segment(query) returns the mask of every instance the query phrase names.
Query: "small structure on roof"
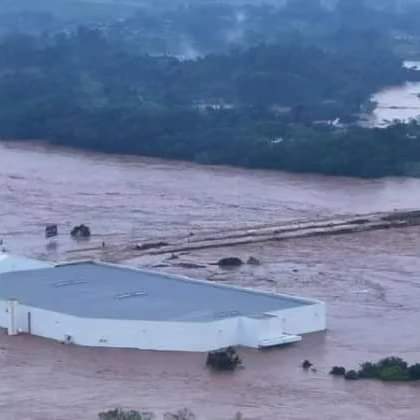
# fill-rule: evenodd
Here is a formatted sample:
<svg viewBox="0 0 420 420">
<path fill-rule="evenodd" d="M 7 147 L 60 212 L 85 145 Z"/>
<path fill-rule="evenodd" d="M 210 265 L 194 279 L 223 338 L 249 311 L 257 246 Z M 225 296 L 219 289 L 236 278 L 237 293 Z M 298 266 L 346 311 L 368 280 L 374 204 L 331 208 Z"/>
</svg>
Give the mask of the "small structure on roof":
<svg viewBox="0 0 420 420">
<path fill-rule="evenodd" d="M 326 326 L 325 305 L 320 301 L 276 294 L 266 293 L 177 276 L 103 263 L 83 262 L 64 264 L 43 268 L 41 262 L 31 270 L 4 272 L 0 274 L 0 327 L 7 328 L 10 334 L 27 333 L 64 342 L 87 346 L 133 348 L 153 350 L 193 351 L 206 352 L 232 346 L 244 346 L 257 348 L 274 346 L 299 341 L 301 334 L 324 330 Z"/>
</svg>

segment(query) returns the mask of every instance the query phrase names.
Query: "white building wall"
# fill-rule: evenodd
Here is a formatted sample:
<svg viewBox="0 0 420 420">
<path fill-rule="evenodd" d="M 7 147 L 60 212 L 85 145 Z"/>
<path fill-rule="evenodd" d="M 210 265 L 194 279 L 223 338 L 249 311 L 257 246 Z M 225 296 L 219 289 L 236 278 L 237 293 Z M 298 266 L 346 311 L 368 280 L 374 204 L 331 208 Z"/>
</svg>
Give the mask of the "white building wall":
<svg viewBox="0 0 420 420">
<path fill-rule="evenodd" d="M 238 343 L 238 319 L 234 318 L 205 323 L 185 322 L 168 322 L 82 318 L 18 304 L 17 315 L 17 328 L 22 332 L 28 332 L 28 313 L 31 312 L 31 333 L 34 335 L 49 338 L 60 341 L 65 341 L 67 336 L 71 336 L 73 344 L 91 346 L 133 348 L 151 350 L 194 351 L 209 351 Z M 8 316 L 3 313 L 0 317 L 1 327 L 8 328 Z M 2 312 L 7 308 L 6 304 Z"/>
<path fill-rule="evenodd" d="M 288 334 L 300 335 L 319 331 L 323 331 L 327 329 L 326 318 L 326 305 L 322 302 L 316 302 L 311 305 L 306 305 L 274 312 L 271 313 L 281 318 L 282 322 L 283 331 Z"/>
<path fill-rule="evenodd" d="M 0 327 L 8 328 L 9 333 L 22 332 L 66 342 L 66 336 L 70 337 L 75 344 L 89 346 L 114 347 L 182 351 L 208 351 L 230 346 L 240 345 L 250 347 L 257 347 L 265 340 L 274 344 L 284 334 L 297 335 L 326 330 L 326 312 L 325 303 L 308 300 L 309 305 L 301 305 L 294 308 L 272 312 L 256 318 L 240 317 L 204 322 L 167 322 L 132 320 L 100 319 L 87 319 L 50 311 L 0 300 Z M 6 254 L 0 254 L 0 272 L 50 267 L 48 263 L 13 256 Z M 198 282 L 187 278 L 179 277 L 185 281 Z M 232 288 L 232 286 L 220 285 L 218 287 Z M 29 312 L 31 328 L 29 332 Z M 298 297 L 299 301 L 305 300 Z M 16 310 L 12 311 L 14 305 Z"/>
<path fill-rule="evenodd" d="M 8 323 L 9 321 L 8 306 L 7 301 L 3 300 L 0 300 L 0 327 L 7 328 Z"/>
<path fill-rule="evenodd" d="M 233 345 L 240 345 L 250 347 L 258 347 L 261 342 L 265 340 L 274 342 L 284 334 L 298 335 L 326 329 L 326 308 L 323 302 L 307 300 L 310 304 L 273 312 L 257 318 L 240 317 L 204 322 L 167 322 L 132 320 L 100 319 L 87 319 L 17 304 L 13 323 L 11 317 L 12 313 L 10 301 L 0 301 L 0 327 L 7 328 L 11 334 L 15 330 L 65 342 L 66 336 L 70 336 L 75 344 L 88 346 L 119 347 L 160 350 L 189 351 L 209 351 Z M 0 254 L 0 272 L 50 267 L 49 263 L 4 254 Z M 198 282 L 187 278 L 180 277 L 185 281 Z M 28 313 L 30 313 L 31 332 L 29 330 L 29 322 Z M 217 287 L 233 287 L 221 285 Z M 306 299 L 297 298 L 301 301 Z"/>
<path fill-rule="evenodd" d="M 271 316 L 259 318 L 236 317 L 208 322 L 166 322 L 133 320 L 95 319 L 83 318 L 18 304 L 15 312 L 16 327 L 19 332 L 29 333 L 28 312 L 31 319 L 31 334 L 60 341 L 66 341 L 66 336 L 70 336 L 73 343 L 78 345 L 89 346 L 132 348 L 148 350 L 204 352 L 237 345 L 257 348 L 262 340 L 280 338 L 283 333 L 294 334 L 302 334 L 325 329 L 325 305 L 321 303 L 276 312 Z M 0 327 L 8 328 L 10 324 L 10 314 L 7 301 L 0 301 Z"/>
<path fill-rule="evenodd" d="M 240 318 L 240 323 L 239 334 L 240 338 L 238 344 L 247 347 L 258 348 L 263 340 L 270 339 L 279 338 L 284 334 L 282 323 L 282 319 L 276 316 L 267 316 L 269 317 L 257 318 L 250 318 L 244 317 Z"/>
</svg>

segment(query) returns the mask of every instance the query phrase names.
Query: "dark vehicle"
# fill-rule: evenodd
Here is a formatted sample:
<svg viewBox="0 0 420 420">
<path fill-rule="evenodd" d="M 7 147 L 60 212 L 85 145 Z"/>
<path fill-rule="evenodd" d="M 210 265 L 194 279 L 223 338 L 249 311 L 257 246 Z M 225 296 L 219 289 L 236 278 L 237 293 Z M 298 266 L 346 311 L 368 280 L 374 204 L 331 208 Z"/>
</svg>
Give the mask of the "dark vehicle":
<svg viewBox="0 0 420 420">
<path fill-rule="evenodd" d="M 71 232 L 71 236 L 74 238 L 88 238 L 91 236 L 91 232 L 89 227 L 83 224 L 74 227 Z"/>
<path fill-rule="evenodd" d="M 58 228 L 57 224 L 48 224 L 45 229 L 45 237 L 47 238 L 56 237 L 58 234 Z"/>
</svg>

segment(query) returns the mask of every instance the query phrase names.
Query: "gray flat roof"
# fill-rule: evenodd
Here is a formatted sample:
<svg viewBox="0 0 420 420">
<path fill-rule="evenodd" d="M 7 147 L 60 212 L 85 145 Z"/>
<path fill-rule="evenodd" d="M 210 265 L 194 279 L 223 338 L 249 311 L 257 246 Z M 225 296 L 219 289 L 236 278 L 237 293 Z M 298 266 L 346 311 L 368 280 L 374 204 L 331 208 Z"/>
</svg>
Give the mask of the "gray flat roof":
<svg viewBox="0 0 420 420">
<path fill-rule="evenodd" d="M 266 313 L 311 304 L 312 302 L 291 297 L 266 294 L 207 282 L 197 281 L 171 275 L 97 263 L 87 262 L 57 266 L 50 268 L 0 274 L 0 299 L 17 299 L 22 304 L 81 317 L 92 318 L 125 319 L 159 321 L 204 321 L 241 316 L 260 316 Z"/>
</svg>

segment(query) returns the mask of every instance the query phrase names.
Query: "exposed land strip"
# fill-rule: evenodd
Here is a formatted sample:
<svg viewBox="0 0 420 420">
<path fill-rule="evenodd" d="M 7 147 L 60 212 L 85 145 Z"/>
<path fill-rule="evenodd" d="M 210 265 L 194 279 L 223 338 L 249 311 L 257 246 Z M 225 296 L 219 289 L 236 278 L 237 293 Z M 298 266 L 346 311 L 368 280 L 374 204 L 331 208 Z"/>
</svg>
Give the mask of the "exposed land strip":
<svg viewBox="0 0 420 420">
<path fill-rule="evenodd" d="M 337 216 L 329 218 L 285 221 L 275 224 L 255 225 L 223 230 L 194 233 L 190 232 L 183 236 L 154 239 L 139 242 L 133 239 L 130 243 L 109 244 L 99 247 L 91 246 L 87 248 L 68 251 L 68 259 L 91 258 L 98 258 L 113 261 L 126 260 L 132 258 L 155 255 L 174 254 L 212 248 L 260 243 L 315 236 L 344 234 L 420 225 L 420 210 L 405 210 L 403 211 L 383 212 L 353 215 Z"/>
</svg>

